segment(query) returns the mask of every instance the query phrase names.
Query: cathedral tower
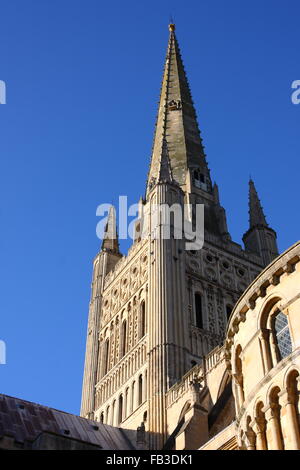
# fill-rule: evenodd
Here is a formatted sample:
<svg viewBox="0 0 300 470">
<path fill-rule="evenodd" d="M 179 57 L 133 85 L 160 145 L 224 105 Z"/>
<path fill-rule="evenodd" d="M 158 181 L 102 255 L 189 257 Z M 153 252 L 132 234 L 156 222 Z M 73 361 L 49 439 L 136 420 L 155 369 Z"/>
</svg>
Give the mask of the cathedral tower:
<svg viewBox="0 0 300 470">
<path fill-rule="evenodd" d="M 101 251 L 95 258 L 89 318 L 81 415 L 113 425 L 135 430 L 143 421 L 147 432 L 147 446 L 152 449 L 161 449 L 168 437 L 166 392 L 195 365 L 201 363 L 205 355 L 223 342 L 227 322 L 234 304 L 250 283 L 276 253 L 276 235 L 263 220 L 256 192 L 252 189 L 250 198 L 251 226 L 244 238 L 246 250 L 232 240 L 227 227 L 226 214 L 220 203 L 218 187 L 212 183 L 197 122 L 195 111 L 175 32 L 175 27 L 172 23 L 169 27 L 169 38 L 145 199 L 139 203 L 139 221 L 136 225 L 135 241 L 125 257 L 120 255 L 116 238 L 107 235 L 104 239 Z M 191 211 L 181 211 L 183 219 L 193 223 L 197 203 L 204 205 L 204 245 L 202 249 L 187 250 L 185 237 L 178 237 L 180 231 L 173 218 L 160 211 L 153 217 L 155 207 L 163 205 L 167 207 L 176 206 L 183 209 L 188 203 Z M 267 250 L 262 239 L 272 235 L 273 239 Z M 170 237 L 163 236 L 170 230 Z M 116 232 L 115 228 L 107 233 Z"/>
<path fill-rule="evenodd" d="M 91 288 L 92 292 L 89 311 L 89 316 L 87 332 L 86 353 L 84 371 L 84 384 L 82 394 L 82 407 L 81 412 L 87 418 L 93 418 L 93 411 L 95 407 L 95 386 L 97 379 L 97 373 L 99 362 L 99 343 L 98 339 L 102 306 L 101 301 L 105 278 L 108 273 L 113 270 L 116 264 L 122 256 L 119 249 L 114 208 L 111 208 L 108 218 L 102 243 L 101 250 L 95 258 L 93 266 L 93 276 Z"/>
</svg>

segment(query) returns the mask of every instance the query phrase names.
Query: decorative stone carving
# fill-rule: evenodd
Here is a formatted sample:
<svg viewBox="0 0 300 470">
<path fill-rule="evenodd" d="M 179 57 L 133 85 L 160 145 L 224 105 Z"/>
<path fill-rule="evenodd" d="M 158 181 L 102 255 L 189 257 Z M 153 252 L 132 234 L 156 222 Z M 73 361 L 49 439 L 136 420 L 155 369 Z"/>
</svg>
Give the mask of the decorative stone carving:
<svg viewBox="0 0 300 470">
<path fill-rule="evenodd" d="M 211 281 L 216 281 L 217 277 L 216 273 L 212 268 L 208 267 L 209 268 L 206 268 L 204 273 L 206 278 Z"/>
</svg>

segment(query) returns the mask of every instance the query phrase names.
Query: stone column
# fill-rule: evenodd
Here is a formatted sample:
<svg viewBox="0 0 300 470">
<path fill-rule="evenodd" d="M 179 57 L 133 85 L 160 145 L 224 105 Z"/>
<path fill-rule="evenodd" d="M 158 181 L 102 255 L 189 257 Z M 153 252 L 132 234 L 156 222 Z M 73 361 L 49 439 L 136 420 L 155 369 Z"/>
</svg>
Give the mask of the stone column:
<svg viewBox="0 0 300 470">
<path fill-rule="evenodd" d="M 128 414 L 127 408 L 128 406 L 128 396 L 127 389 L 125 389 L 123 397 L 123 420 L 125 420 L 127 418 Z"/>
<path fill-rule="evenodd" d="M 241 383 L 242 383 L 242 375 L 240 374 L 232 374 L 234 379 L 235 386 L 238 404 L 238 411 L 240 410 L 243 405 L 244 401 L 244 395 Z"/>
<path fill-rule="evenodd" d="M 256 436 L 253 430 L 251 429 L 250 429 L 245 432 L 245 443 L 247 450 L 256 450 Z"/>
<path fill-rule="evenodd" d="M 142 403 L 144 403 L 147 399 L 147 371 L 145 371 L 143 375 L 143 382 L 142 399 Z"/>
<path fill-rule="evenodd" d="M 271 404 L 268 409 L 263 409 L 267 420 L 267 442 L 269 450 L 283 450 L 283 444 L 282 440 L 280 423 L 279 416 L 279 406 L 276 404 Z"/>
<path fill-rule="evenodd" d="M 246 450 L 245 440 L 245 436 L 242 430 L 238 433 L 237 438 L 237 442 L 239 451 L 240 450 Z"/>
<path fill-rule="evenodd" d="M 267 450 L 266 433 L 265 435 L 266 429 L 266 423 L 264 418 L 260 417 L 257 417 L 251 422 L 251 426 L 256 435 L 256 450 Z"/>
<path fill-rule="evenodd" d="M 295 406 L 295 397 L 292 389 L 288 386 L 287 390 L 282 391 L 279 395 L 279 401 L 282 408 L 282 414 L 284 418 L 283 426 L 283 430 L 285 445 L 286 450 L 300 450 L 300 443 L 299 428 L 298 419 Z"/>
<path fill-rule="evenodd" d="M 162 449 L 167 437 L 166 391 L 187 372 L 189 355 L 187 354 L 189 341 L 188 316 L 186 310 L 186 295 L 185 278 L 186 274 L 185 261 L 185 241 L 168 237 L 169 226 L 168 219 L 165 215 L 164 207 L 173 205 L 175 199 L 174 192 L 179 203 L 183 206 L 183 193 L 175 184 L 170 192 L 169 184 L 161 182 L 155 186 L 155 191 L 152 201 L 149 240 L 150 271 L 149 276 L 149 311 L 151 315 L 151 320 L 148 331 L 148 377 L 149 429 L 149 449 Z"/>
<path fill-rule="evenodd" d="M 264 370 L 265 374 L 267 374 L 269 370 L 273 367 L 269 340 L 270 338 L 270 330 L 263 328 L 260 332 L 259 337 L 262 348 L 263 356 Z"/>
<path fill-rule="evenodd" d="M 113 426 L 114 426 L 115 413 L 116 405 L 116 401 L 114 405 L 113 403 L 110 408 L 110 416 L 108 425 L 109 424 Z"/>
<path fill-rule="evenodd" d="M 272 359 L 273 368 L 274 367 L 276 366 L 278 362 L 277 351 L 277 347 L 276 342 L 274 336 L 274 334 L 271 330 L 269 335 L 270 339 L 270 347 Z"/>
<path fill-rule="evenodd" d="M 111 410 L 110 408 L 106 408 L 106 410 L 104 412 L 104 424 L 105 424 L 109 425 L 110 423 L 110 414 Z"/>
<path fill-rule="evenodd" d="M 113 425 L 118 427 L 119 425 L 119 397 L 116 399 L 114 415 L 114 421 Z"/>
<path fill-rule="evenodd" d="M 129 386 L 127 398 L 127 418 L 131 413 L 131 387 Z"/>
<path fill-rule="evenodd" d="M 300 415 L 300 377 L 299 375 L 296 379 L 296 394 L 297 392 L 296 400 L 297 404 L 296 409 L 296 413 L 298 416 L 299 427 L 300 427 L 300 423 L 299 419 Z"/>
<path fill-rule="evenodd" d="M 133 384 L 131 384 L 130 389 L 130 403 L 129 408 L 130 406 L 130 414 L 132 414 L 135 410 L 135 382 L 133 386 Z"/>
<path fill-rule="evenodd" d="M 133 406 L 133 410 L 131 411 L 135 411 L 137 409 L 138 405 L 138 392 L 139 386 L 138 377 L 137 377 L 134 384 L 133 391 L 133 398 L 132 402 Z"/>
</svg>

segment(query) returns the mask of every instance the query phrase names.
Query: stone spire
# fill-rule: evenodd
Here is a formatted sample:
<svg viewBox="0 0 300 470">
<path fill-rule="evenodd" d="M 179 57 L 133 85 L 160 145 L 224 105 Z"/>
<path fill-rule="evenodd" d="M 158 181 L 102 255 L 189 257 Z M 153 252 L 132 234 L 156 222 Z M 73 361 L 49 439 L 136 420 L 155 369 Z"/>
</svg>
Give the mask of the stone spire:
<svg viewBox="0 0 300 470">
<path fill-rule="evenodd" d="M 249 184 L 249 230 L 243 235 L 243 239 L 246 250 L 256 253 L 260 256 L 264 266 L 266 266 L 278 255 L 277 238 L 276 232 L 268 225 L 253 181 L 251 178 Z"/>
<path fill-rule="evenodd" d="M 253 180 L 250 177 L 249 184 L 249 221 L 250 229 L 256 226 L 260 225 L 268 227 L 261 203 L 256 190 Z"/>
<path fill-rule="evenodd" d="M 111 206 L 109 212 L 106 225 L 104 234 L 102 242 L 101 250 L 116 254 L 120 254 L 119 248 L 119 244 L 117 231 L 116 220 L 116 215 L 114 206 Z"/>
<path fill-rule="evenodd" d="M 184 186 L 186 182 L 186 173 L 188 169 L 200 169 L 205 176 L 210 179 L 201 138 L 194 107 L 175 32 L 175 25 L 170 24 L 169 29 L 170 33 L 164 71 L 154 139 L 150 169 L 148 176 L 147 193 L 149 192 L 159 177 L 161 154 L 161 150 L 164 146 L 168 148 L 169 160 L 173 178 L 180 186 Z M 165 138 L 166 143 L 163 142 Z"/>
</svg>

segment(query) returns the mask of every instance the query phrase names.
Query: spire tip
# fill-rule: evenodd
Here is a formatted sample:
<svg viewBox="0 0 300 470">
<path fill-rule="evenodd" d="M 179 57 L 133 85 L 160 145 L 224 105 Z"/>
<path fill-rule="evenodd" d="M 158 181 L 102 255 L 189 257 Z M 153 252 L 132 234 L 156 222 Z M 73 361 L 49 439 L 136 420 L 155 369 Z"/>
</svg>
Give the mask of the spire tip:
<svg viewBox="0 0 300 470">
<path fill-rule="evenodd" d="M 175 24 L 174 23 L 170 23 L 169 26 L 169 30 L 170 32 L 174 32 L 175 30 Z"/>
</svg>

